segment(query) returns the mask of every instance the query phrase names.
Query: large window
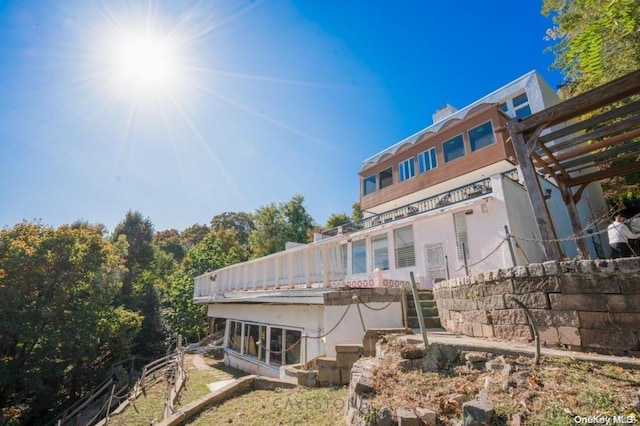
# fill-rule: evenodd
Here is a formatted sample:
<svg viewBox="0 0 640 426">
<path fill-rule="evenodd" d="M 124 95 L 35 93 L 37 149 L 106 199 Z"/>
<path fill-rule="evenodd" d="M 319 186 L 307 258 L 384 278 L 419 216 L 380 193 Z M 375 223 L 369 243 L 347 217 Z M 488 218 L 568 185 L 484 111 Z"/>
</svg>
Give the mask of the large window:
<svg viewBox="0 0 640 426">
<path fill-rule="evenodd" d="M 464 141 L 462 135 L 459 135 L 443 143 L 444 161 L 449 162 L 465 155 Z"/>
<path fill-rule="evenodd" d="M 491 121 L 485 123 L 472 129 L 468 131 L 470 146 L 472 152 L 492 144 L 495 142 L 495 138 L 492 126 Z"/>
<path fill-rule="evenodd" d="M 419 169 L 419 173 L 424 173 L 428 171 L 437 167 L 436 152 L 435 147 L 434 147 L 418 155 Z"/>
<path fill-rule="evenodd" d="M 363 180 L 363 195 L 367 195 L 376 191 L 376 177 L 375 175 L 371 175 Z"/>
<path fill-rule="evenodd" d="M 352 273 L 355 274 L 362 273 L 366 273 L 366 240 L 360 240 L 352 243 Z"/>
<path fill-rule="evenodd" d="M 372 238 L 373 269 L 379 269 L 384 270 L 389 269 L 388 248 L 387 235 L 379 235 Z"/>
<path fill-rule="evenodd" d="M 272 326 L 234 321 L 230 321 L 229 324 L 230 329 L 227 348 L 245 356 L 257 359 L 260 355 L 260 362 L 275 366 L 282 366 L 283 352 L 285 364 L 295 364 L 300 362 L 301 352 L 301 331 Z"/>
<path fill-rule="evenodd" d="M 412 225 L 403 227 L 394 230 L 395 263 L 397 268 L 415 266 L 415 252 Z"/>
<path fill-rule="evenodd" d="M 415 176 L 415 172 L 414 159 L 410 158 L 398 164 L 399 176 L 399 181 L 401 182 Z"/>
<path fill-rule="evenodd" d="M 382 171 L 378 174 L 379 182 L 379 189 L 382 189 L 389 186 L 393 184 L 393 176 L 392 167 L 389 167 L 389 168 Z"/>
</svg>

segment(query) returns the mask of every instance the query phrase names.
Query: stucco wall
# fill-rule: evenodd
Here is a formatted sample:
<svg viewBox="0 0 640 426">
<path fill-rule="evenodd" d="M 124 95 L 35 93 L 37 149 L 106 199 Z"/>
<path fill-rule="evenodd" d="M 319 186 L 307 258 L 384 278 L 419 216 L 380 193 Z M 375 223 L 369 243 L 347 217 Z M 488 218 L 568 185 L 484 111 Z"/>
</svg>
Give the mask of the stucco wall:
<svg viewBox="0 0 640 426">
<path fill-rule="evenodd" d="M 638 258 L 610 260 L 590 260 L 559 262 L 553 261 L 497 270 L 462 278 L 435 283 L 434 294 L 443 327 L 449 331 L 472 336 L 514 341 L 533 341 L 533 334 L 524 311 L 511 298 L 515 297 L 530 309 L 538 326 L 542 343 L 551 346 L 564 346 L 576 350 L 586 350 L 624 355 L 640 356 L 640 262 Z"/>
</svg>

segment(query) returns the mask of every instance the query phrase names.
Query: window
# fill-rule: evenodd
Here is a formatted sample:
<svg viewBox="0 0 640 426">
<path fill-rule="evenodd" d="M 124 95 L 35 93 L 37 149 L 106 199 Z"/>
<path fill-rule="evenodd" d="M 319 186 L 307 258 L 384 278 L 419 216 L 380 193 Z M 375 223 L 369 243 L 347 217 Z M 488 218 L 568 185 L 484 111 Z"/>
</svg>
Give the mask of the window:
<svg viewBox="0 0 640 426">
<path fill-rule="evenodd" d="M 264 362 L 266 361 L 266 350 L 258 348 L 258 341 L 264 347 L 266 344 L 266 328 L 264 325 L 250 324 L 245 324 L 245 330 L 244 339 L 245 341 L 243 354 L 257 358 L 260 353 L 260 360 Z"/>
<path fill-rule="evenodd" d="M 360 240 L 352 243 L 352 274 L 365 273 L 367 272 L 366 263 L 366 240 Z"/>
<path fill-rule="evenodd" d="M 373 175 L 368 177 L 363 180 L 363 195 L 367 195 L 376 191 L 376 177 L 377 176 Z"/>
<path fill-rule="evenodd" d="M 419 173 L 424 173 L 428 171 L 437 167 L 436 152 L 435 147 L 434 147 L 418 155 L 419 169 Z"/>
<path fill-rule="evenodd" d="M 459 261 L 463 261 L 465 256 L 469 257 L 468 256 L 469 251 L 468 244 L 468 240 L 466 222 L 466 216 L 464 212 L 453 213 L 454 225 L 454 229 L 456 237 L 456 241 L 457 255 Z"/>
<path fill-rule="evenodd" d="M 393 176 L 392 169 L 391 167 L 387 169 L 380 172 L 378 176 L 379 180 L 379 189 L 382 189 L 389 186 L 393 184 Z"/>
<path fill-rule="evenodd" d="M 389 269 L 388 250 L 387 235 L 379 235 L 372 238 L 373 269 L 378 269 L 385 270 Z"/>
<path fill-rule="evenodd" d="M 300 362 L 301 344 L 301 332 L 297 330 L 285 330 L 285 346 L 286 350 L 285 355 L 285 364 L 296 364 Z"/>
<path fill-rule="evenodd" d="M 269 364 L 276 365 L 282 365 L 282 351 L 284 338 L 283 333 L 283 329 L 275 327 L 270 327 L 270 331 L 269 348 L 270 352 L 269 357 Z"/>
<path fill-rule="evenodd" d="M 394 230 L 395 260 L 396 268 L 415 266 L 415 252 L 412 225 L 400 228 Z"/>
<path fill-rule="evenodd" d="M 399 176 L 399 181 L 401 182 L 415 176 L 415 172 L 414 159 L 410 158 L 398 164 Z"/>
<path fill-rule="evenodd" d="M 454 138 L 447 141 L 443 143 L 444 161 L 449 162 L 465 155 L 464 143 L 462 135 L 459 135 Z"/>
<path fill-rule="evenodd" d="M 469 138 L 470 146 L 472 152 L 492 144 L 495 142 L 495 138 L 492 126 L 491 121 L 489 121 L 479 126 L 469 130 L 468 134 Z"/>
<path fill-rule="evenodd" d="M 522 94 L 517 96 L 513 98 L 513 104 L 515 116 L 519 118 L 523 118 L 532 114 L 528 98 L 526 93 Z"/>
<path fill-rule="evenodd" d="M 241 350 L 242 336 L 242 323 L 235 321 L 231 321 L 229 325 L 230 329 L 227 347 L 228 348 L 238 352 L 242 351 Z"/>
</svg>

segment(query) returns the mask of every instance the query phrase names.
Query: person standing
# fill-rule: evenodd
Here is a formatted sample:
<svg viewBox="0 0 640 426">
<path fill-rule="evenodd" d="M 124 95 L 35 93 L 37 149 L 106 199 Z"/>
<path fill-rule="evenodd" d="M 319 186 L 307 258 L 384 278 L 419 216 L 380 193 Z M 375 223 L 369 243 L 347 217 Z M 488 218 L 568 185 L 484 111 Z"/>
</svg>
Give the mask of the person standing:
<svg viewBox="0 0 640 426">
<path fill-rule="evenodd" d="M 626 214 L 620 213 L 615 216 L 613 223 L 608 226 L 608 234 L 609 244 L 612 250 L 611 258 L 619 258 L 630 257 L 637 254 L 632 252 L 629 240 L 632 239 L 636 239 L 640 238 L 640 233 L 633 232 L 625 223 L 626 219 Z"/>
</svg>

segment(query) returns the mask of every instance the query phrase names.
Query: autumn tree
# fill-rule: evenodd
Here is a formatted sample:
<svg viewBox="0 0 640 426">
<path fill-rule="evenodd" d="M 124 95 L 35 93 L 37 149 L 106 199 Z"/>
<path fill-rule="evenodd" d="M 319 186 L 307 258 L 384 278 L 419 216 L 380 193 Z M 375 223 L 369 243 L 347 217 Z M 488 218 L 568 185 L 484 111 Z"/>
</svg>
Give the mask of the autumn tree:
<svg viewBox="0 0 640 426">
<path fill-rule="evenodd" d="M 255 227 L 253 220 L 250 214 L 243 212 L 224 212 L 213 217 L 210 223 L 212 229 L 217 230 L 230 229 L 235 230 L 239 244 L 247 248 L 249 247 L 249 236 L 251 232 Z"/>
<path fill-rule="evenodd" d="M 80 223 L 55 229 L 41 224 L 24 222 L 9 229 L 0 230 L 0 372 L 0 407 L 4 408 L 0 414 L 0 423 L 40 424 L 87 391 L 106 375 L 109 365 L 120 356 L 128 354 L 132 344 L 132 340 L 141 325 L 142 319 L 139 315 L 115 304 L 121 285 L 121 255 L 117 249 L 126 250 L 126 246 L 111 244 L 103 235 L 103 227 Z"/>
</svg>

